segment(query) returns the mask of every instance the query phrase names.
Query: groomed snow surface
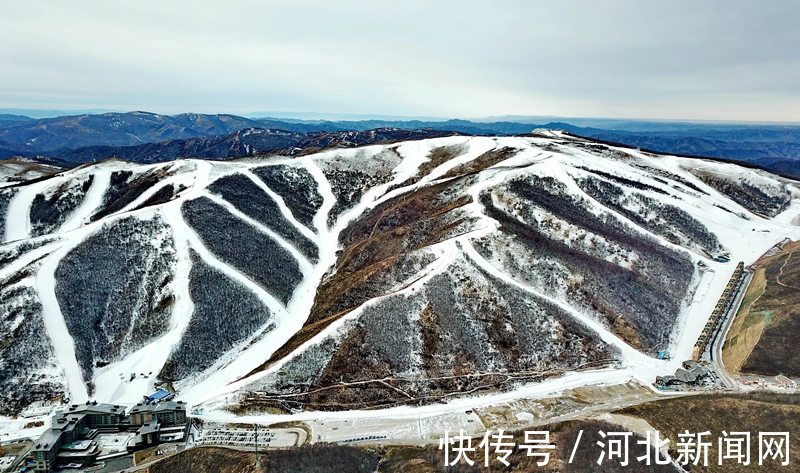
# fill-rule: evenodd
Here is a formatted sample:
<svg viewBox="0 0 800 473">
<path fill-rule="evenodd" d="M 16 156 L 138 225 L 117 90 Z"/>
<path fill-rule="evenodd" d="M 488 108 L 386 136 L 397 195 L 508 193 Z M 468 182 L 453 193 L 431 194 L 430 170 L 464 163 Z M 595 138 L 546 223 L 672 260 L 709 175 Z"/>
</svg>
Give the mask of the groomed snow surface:
<svg viewBox="0 0 800 473">
<path fill-rule="evenodd" d="M 203 411 L 202 417 L 214 421 L 273 423 L 294 420 L 321 422 L 376 418 L 413 422 L 419 428 L 408 436 L 417 439 L 422 432 L 421 419 L 524 397 L 540 397 L 580 386 L 622 384 L 634 381 L 650 386 L 656 376 L 674 372 L 682 361 L 691 357 L 692 348 L 739 260 L 748 265 L 783 238 L 800 239 L 800 229 L 796 225 L 800 211 L 800 190 L 794 188 L 791 205 L 771 220 L 754 214 L 696 178 L 687 168 L 734 170 L 746 178 L 752 171 L 725 164 L 668 157 L 655 157 L 625 149 L 614 150 L 630 156 L 640 167 L 571 147 L 567 138 L 553 131 L 553 138 L 519 138 L 455 137 L 325 152 L 300 158 L 214 163 L 196 160 L 182 160 L 172 164 L 173 174 L 155 185 L 122 210 L 91 223 L 90 218 L 103 204 L 103 198 L 115 171 L 132 170 L 135 174 L 160 165 L 144 166 L 114 161 L 64 172 L 52 178 L 21 187 L 9 203 L 5 228 L 6 245 L 30 238 L 31 226 L 28 216 L 34 197 L 79 173 L 95 175 L 83 202 L 57 231 L 58 241 L 47 245 L 48 254 L 36 277 L 36 286 L 43 304 L 44 320 L 73 403 L 95 398 L 98 402 L 133 404 L 154 389 L 155 375 L 159 373 L 186 330 L 195 310 L 189 293 L 190 251 L 256 295 L 274 315 L 273 326 L 263 327 L 247 341 L 221 354 L 211 368 L 175 383 L 180 399 Z M 237 417 L 221 408 L 235 401 L 239 390 L 279 369 L 289 358 L 248 378 L 242 378 L 255 369 L 302 327 L 310 312 L 318 285 L 337 257 L 339 234 L 349 222 L 387 199 L 426 185 L 489 150 L 506 146 L 519 149 L 520 153 L 483 171 L 480 180 L 469 190 L 474 199 L 470 212 L 483 220 L 479 231 L 430 247 L 437 260 L 424 269 L 410 291 L 445 269 L 459 251 L 491 275 L 560 306 L 622 354 L 620 367 L 575 372 L 510 392 L 453 400 L 443 405 L 392 408 L 379 411 L 309 412 L 292 415 L 265 415 Z M 730 253 L 731 263 L 716 263 L 706 255 L 688 251 L 632 224 L 638 231 L 665 246 L 689 253 L 695 263 L 702 261 L 708 269 L 691 282 L 692 299 L 686 300 L 670 341 L 671 361 L 656 360 L 630 347 L 600 323 L 577 312 L 564 301 L 552 299 L 518 281 L 480 255 L 471 244 L 474 239 L 497 231 L 497 223 L 480 212 L 479 192 L 535 169 L 559 179 L 574 193 L 600 206 L 572 181 L 579 168 L 596 169 L 664 189 L 665 194 L 641 191 L 684 210 L 706 225 Z M 150 217 L 157 213 L 170 227 L 178 260 L 170 283 L 174 297 L 170 326 L 152 342 L 93 372 L 94 392 L 90 395 L 76 358 L 75 347 L 56 298 L 54 271 L 62 257 L 109 222 L 127 216 Z M 213 197 L 243 221 L 280 243 L 299 263 L 304 277 L 285 306 L 268 291 L 214 253 L 184 219 L 180 208 L 184 201 L 208 195 L 205 188 L 218 178 L 242 171 L 277 203 L 285 219 L 319 248 L 319 262 L 307 261 L 297 249 L 217 196 Z M 328 215 L 338 200 L 324 172 L 329 160 L 366 166 L 390 145 L 402 159 L 381 183 L 366 190 L 355 206 L 343 212 L 333 226 L 328 225 Z M 313 230 L 301 225 L 278 193 L 261 182 L 250 170 L 256 167 L 276 164 L 303 167 L 311 174 L 324 203 L 313 219 Z M 410 181 L 435 147 L 461 145 L 465 153 L 440 165 L 415 182 Z M 151 207 L 136 208 L 169 183 L 186 187 L 174 200 Z M 641 165 L 679 176 L 708 194 L 703 195 L 683 186 L 666 186 L 655 175 L 641 170 Z M 361 307 L 313 338 L 289 357 L 325 339 L 342 324 L 360 314 Z M 752 182 L 765 179 L 775 182 L 771 177 L 754 176 Z M 45 248 L 31 254 L 45 254 Z"/>
</svg>

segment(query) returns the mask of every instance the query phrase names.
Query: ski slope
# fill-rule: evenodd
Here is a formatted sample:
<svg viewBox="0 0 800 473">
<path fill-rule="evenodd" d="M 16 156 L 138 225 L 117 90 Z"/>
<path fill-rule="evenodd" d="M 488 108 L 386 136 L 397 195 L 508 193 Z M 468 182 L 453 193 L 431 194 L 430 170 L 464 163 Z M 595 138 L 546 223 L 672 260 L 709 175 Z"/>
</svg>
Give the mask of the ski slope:
<svg viewBox="0 0 800 473">
<path fill-rule="evenodd" d="M 156 388 L 157 376 L 185 335 L 196 311 L 188 281 L 191 268 L 190 251 L 256 296 L 275 317 L 217 357 L 211 367 L 173 382 L 181 399 L 204 410 L 207 420 L 234 421 L 234 416 L 223 409 L 263 378 L 278 373 L 289 360 L 330 338 L 384 296 L 373 298 L 321 331 L 268 369 L 253 372 L 303 327 L 312 310 L 319 285 L 336 266 L 342 233 L 369 210 L 397 197 L 452 179 L 442 177 L 492 150 L 510 146 L 519 152 L 476 173 L 466 191 L 473 199 L 465 208 L 477 221 L 476 230 L 426 248 L 435 261 L 423 267 L 399 293 L 418 291 L 462 254 L 491 276 L 557 305 L 619 353 L 619 367 L 581 371 L 477 399 L 454 399 L 444 406 L 398 407 L 379 413 L 309 413 L 286 416 L 256 416 L 239 418 L 243 422 L 254 422 L 363 416 L 418 416 L 530 396 L 538 396 L 581 385 L 635 382 L 650 384 L 657 375 L 673 372 L 686 359 L 738 261 L 752 264 L 761 254 L 783 238 L 800 239 L 800 189 L 796 183 L 787 183 L 792 199 L 787 208 L 772 218 L 757 215 L 696 177 L 700 171 L 735 176 L 768 186 L 787 185 L 784 181 L 765 173 L 721 163 L 666 156 L 656 157 L 630 149 L 608 148 L 631 159 L 613 159 L 574 145 L 576 139 L 552 131 L 549 136 L 500 138 L 484 137 L 453 137 L 323 152 L 296 158 L 274 158 L 215 163 L 198 160 L 180 160 L 173 163 L 146 166 L 114 161 L 64 171 L 44 180 L 21 186 L 11 201 L 5 222 L 6 248 L 43 238 L 31 238 L 30 212 L 36 195 L 79 176 L 95 176 L 81 203 L 51 236 L 54 240 L 0 269 L 0 275 L 10 275 L 38 257 L 44 257 L 35 279 L 47 331 L 72 402 L 94 401 L 124 404 L 135 403 Z M 624 342 L 604 322 L 518 280 L 504 268 L 480 255 L 472 242 L 499 233 L 499 223 L 484 213 L 479 203 L 481 192 L 530 173 L 552 177 L 564 184 L 571 194 L 589 203 L 589 211 L 613 215 L 633 234 L 688 255 L 695 265 L 702 262 L 707 269 L 694 277 L 669 341 L 670 361 L 657 360 Z M 74 340 L 64 320 L 56 291 L 55 269 L 69 252 L 113 221 L 129 217 L 147 219 L 157 215 L 167 223 L 174 243 L 176 262 L 173 277 L 168 283 L 174 297 L 167 327 L 147 344 L 92 371 L 91 379 L 85 379 L 77 359 Z M 185 219 L 181 205 L 199 197 L 208 197 L 238 220 L 278 244 L 297 262 L 303 276 L 285 305 L 244 269 L 224 260 Z M 727 251 L 733 264 L 714 261 L 709 255 L 667 240 L 607 207 L 582 190 L 575 180 L 592 173 L 585 169 L 595 169 L 646 184 L 642 194 L 677 207 L 703 223 Z M 298 248 L 267 225 L 247 215 L 234 203 L 206 190 L 216 179 L 241 172 L 277 205 L 283 220 L 318 247 L 318 262 L 309 261 Z M 301 224 L 287 199 L 252 172 L 261 166 L 289 166 L 308 171 L 323 202 L 313 218 L 313 229 Z M 339 198 L 329 178 L 334 161 L 369 166 L 388 166 L 381 154 L 391 148 L 400 162 L 390 169 L 371 169 L 378 184 L 365 186 L 360 199 L 329 225 L 328 219 Z M 91 217 L 103 207 L 116 172 L 131 171 L 136 176 L 151 170 L 164 170 L 167 175 L 118 210 L 92 222 Z M 420 168 L 428 161 L 432 150 L 446 146 L 462 146 L 463 152 L 419 176 Z M 181 189 L 168 201 L 142 207 L 168 185 Z M 664 175 L 679 176 L 687 185 L 677 181 L 667 184 Z"/>
</svg>

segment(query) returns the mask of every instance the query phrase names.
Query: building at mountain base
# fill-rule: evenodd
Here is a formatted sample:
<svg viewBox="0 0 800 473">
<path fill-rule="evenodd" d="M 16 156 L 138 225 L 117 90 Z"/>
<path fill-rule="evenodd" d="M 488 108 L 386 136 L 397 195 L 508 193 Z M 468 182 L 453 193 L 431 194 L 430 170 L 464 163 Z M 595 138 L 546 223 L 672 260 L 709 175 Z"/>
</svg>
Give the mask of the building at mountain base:
<svg viewBox="0 0 800 473">
<path fill-rule="evenodd" d="M 660 388 L 665 388 L 673 386 L 704 386 L 710 378 L 710 371 L 707 366 L 696 362 L 692 360 L 687 360 L 682 363 L 682 367 L 676 370 L 675 375 L 657 376 L 656 381 L 656 385 Z"/>
<path fill-rule="evenodd" d="M 100 404 L 93 402 L 71 405 L 62 411 L 57 411 L 53 417 L 51 428 L 44 432 L 30 451 L 29 456 L 33 460 L 35 472 L 50 472 L 58 465 L 67 464 L 89 466 L 96 462 L 104 452 L 98 437 L 104 434 L 127 432 L 131 434 L 129 442 L 122 446 L 128 452 L 157 445 L 162 441 L 184 440 L 188 424 L 185 404 L 181 401 L 167 401 L 156 404 L 139 404 L 126 413 L 126 408 L 120 405 Z"/>
</svg>

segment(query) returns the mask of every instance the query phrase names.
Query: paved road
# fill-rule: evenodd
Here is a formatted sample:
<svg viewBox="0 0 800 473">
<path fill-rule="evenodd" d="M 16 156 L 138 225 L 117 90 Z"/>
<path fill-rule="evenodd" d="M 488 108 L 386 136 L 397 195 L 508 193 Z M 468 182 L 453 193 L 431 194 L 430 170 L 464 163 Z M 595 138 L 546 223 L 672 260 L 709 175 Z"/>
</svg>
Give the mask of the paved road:
<svg viewBox="0 0 800 473">
<path fill-rule="evenodd" d="M 330 442 L 363 445 L 422 445 L 438 443 L 440 437 L 447 431 L 451 434 L 457 434 L 462 427 L 465 432 L 474 436 L 484 435 L 487 428 L 475 412 L 467 414 L 462 408 L 438 419 L 430 418 L 418 418 L 392 419 L 376 418 L 371 422 L 362 420 L 353 426 L 351 421 L 309 421 L 312 431 L 312 442 Z M 644 396 L 625 400 L 613 399 L 557 416 L 538 420 L 527 425 L 522 429 L 529 429 L 571 420 L 588 418 L 601 413 L 611 412 L 628 407 L 665 398 L 672 398 L 703 394 L 698 392 L 675 392 L 667 394 L 654 392 L 652 396 Z M 366 438 L 353 442 L 344 442 L 355 438 Z M 388 438 L 369 439 L 370 436 L 378 437 L 387 436 Z"/>
<path fill-rule="evenodd" d="M 712 365 L 727 388 L 731 390 L 738 390 L 738 384 L 726 369 L 722 361 L 722 348 L 728 332 L 740 307 L 748 287 L 752 279 L 753 273 L 746 271 L 744 273 L 744 281 L 739 284 L 736 296 L 728 311 L 725 315 L 723 326 L 719 329 L 711 347 L 710 353 Z"/>
</svg>

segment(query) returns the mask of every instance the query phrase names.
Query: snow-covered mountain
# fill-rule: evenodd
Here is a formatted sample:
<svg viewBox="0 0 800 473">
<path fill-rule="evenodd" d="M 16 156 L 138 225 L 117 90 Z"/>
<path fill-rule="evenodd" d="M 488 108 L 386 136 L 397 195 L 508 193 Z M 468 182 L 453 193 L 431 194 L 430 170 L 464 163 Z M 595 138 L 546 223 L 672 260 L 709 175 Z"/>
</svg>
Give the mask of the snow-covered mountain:
<svg viewBox="0 0 800 473">
<path fill-rule="evenodd" d="M 692 347 L 737 261 L 750 263 L 782 237 L 800 238 L 800 190 L 798 183 L 729 163 L 655 155 L 602 145 L 554 132 L 542 132 L 522 138 L 450 137 L 325 151 L 317 154 L 217 162 L 190 159 L 149 165 L 107 161 L 0 188 L 0 375 L 0 414 L 16 414 L 34 400 L 67 397 L 72 401 L 135 403 L 158 383 L 169 384 L 189 403 L 226 403 L 245 410 L 327 410 L 428 404 L 460 396 L 545 383 L 578 368 L 585 374 L 614 365 L 618 373 L 647 382 L 690 356 Z M 661 350 L 672 352 L 674 362 L 654 359 Z M 723 254 L 734 263 L 714 261 Z"/>
</svg>

